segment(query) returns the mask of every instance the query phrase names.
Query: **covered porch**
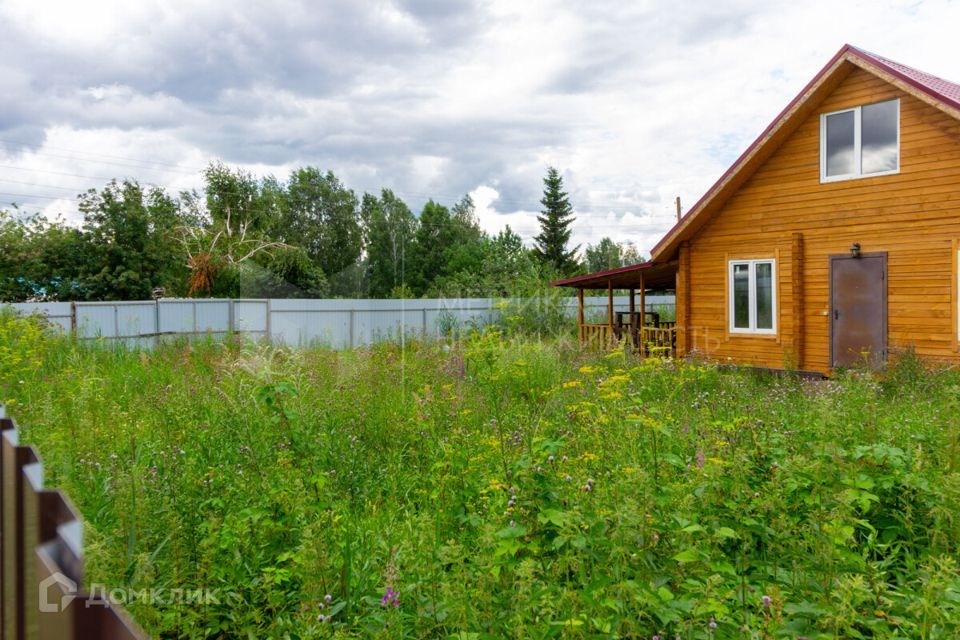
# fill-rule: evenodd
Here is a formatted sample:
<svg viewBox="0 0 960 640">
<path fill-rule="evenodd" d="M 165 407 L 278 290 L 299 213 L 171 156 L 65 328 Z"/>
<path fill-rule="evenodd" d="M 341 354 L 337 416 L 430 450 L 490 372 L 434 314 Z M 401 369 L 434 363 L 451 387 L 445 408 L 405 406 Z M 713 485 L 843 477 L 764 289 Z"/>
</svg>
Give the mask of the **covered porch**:
<svg viewBox="0 0 960 640">
<path fill-rule="evenodd" d="M 658 264 L 648 262 L 555 281 L 551 285 L 576 288 L 578 301 L 578 337 L 582 347 L 607 350 L 624 342 L 638 353 L 645 356 L 675 357 L 677 353 L 677 330 L 676 315 L 648 308 L 647 293 L 653 291 L 676 294 L 678 265 L 675 261 Z M 602 322 L 586 322 L 584 304 L 585 290 L 606 290 L 607 298 L 606 316 Z M 614 310 L 614 290 L 628 291 L 629 301 L 628 310 Z"/>
</svg>

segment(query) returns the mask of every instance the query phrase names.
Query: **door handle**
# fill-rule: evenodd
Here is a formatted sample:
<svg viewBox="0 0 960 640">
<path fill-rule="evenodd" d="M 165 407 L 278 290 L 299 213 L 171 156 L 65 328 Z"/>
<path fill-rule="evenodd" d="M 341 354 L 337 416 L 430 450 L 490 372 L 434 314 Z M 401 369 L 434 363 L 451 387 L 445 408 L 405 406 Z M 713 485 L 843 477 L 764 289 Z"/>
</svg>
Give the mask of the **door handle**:
<svg viewBox="0 0 960 640">
<path fill-rule="evenodd" d="M 835 309 L 834 312 L 834 319 L 839 319 L 839 310 Z"/>
</svg>

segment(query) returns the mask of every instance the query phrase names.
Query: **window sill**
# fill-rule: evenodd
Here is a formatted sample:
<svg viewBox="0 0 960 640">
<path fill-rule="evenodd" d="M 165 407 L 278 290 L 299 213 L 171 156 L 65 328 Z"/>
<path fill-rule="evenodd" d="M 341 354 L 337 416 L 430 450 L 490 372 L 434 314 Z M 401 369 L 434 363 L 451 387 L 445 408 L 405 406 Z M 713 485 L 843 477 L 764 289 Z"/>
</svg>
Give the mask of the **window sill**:
<svg viewBox="0 0 960 640">
<path fill-rule="evenodd" d="M 866 179 L 886 176 L 897 175 L 900 173 L 900 169 L 882 172 L 857 175 L 851 174 L 839 176 L 834 176 L 828 177 L 821 175 L 820 180 L 820 184 L 825 184 Z"/>
<path fill-rule="evenodd" d="M 763 330 L 759 331 L 755 330 L 731 329 L 728 329 L 728 333 L 730 337 L 747 337 L 770 338 L 776 338 L 777 334 L 776 330 Z"/>
</svg>

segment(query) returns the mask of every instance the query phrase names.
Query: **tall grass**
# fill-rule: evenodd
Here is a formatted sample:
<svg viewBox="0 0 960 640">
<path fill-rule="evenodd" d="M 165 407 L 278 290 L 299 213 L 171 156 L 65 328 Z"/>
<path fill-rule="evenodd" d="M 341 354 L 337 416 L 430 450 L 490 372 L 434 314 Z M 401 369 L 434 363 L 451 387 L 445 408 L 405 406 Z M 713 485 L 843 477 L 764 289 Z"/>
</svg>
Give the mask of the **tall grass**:
<svg viewBox="0 0 960 640">
<path fill-rule="evenodd" d="M 954 638 L 960 636 L 960 378 L 952 371 L 929 373 L 909 363 L 883 380 L 859 371 L 820 383 L 719 370 L 706 365 L 633 360 L 621 353 L 588 359 L 568 340 L 540 342 L 492 329 L 449 343 L 382 344 L 353 351 L 291 350 L 244 342 L 168 344 L 150 352 L 131 352 L 13 330 L 5 317 L 8 353 L 24 353 L 0 370 L 0 392 L 46 462 L 50 483 L 65 489 L 85 515 L 91 580 L 117 587 L 205 589 L 220 592 L 219 604 L 129 604 L 136 618 L 158 637 L 217 638 L 615 638 Z"/>
</svg>

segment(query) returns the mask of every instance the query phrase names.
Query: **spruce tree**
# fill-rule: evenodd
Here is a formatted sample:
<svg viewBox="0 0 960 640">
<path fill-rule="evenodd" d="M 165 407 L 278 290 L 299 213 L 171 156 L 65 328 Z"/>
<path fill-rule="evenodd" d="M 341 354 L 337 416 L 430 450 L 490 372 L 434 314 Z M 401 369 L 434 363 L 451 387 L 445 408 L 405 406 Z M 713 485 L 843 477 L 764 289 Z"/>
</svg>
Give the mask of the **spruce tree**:
<svg viewBox="0 0 960 640">
<path fill-rule="evenodd" d="M 574 213 L 567 194 L 563 189 L 563 179 L 556 168 L 548 167 L 544 183 L 543 197 L 540 201 L 544 208 L 538 218 L 542 232 L 534 238 L 535 242 L 534 254 L 546 265 L 561 273 L 568 273 L 576 267 L 575 255 L 580 245 L 568 251 L 567 246 L 571 236 L 570 226 L 574 219 Z"/>
</svg>

